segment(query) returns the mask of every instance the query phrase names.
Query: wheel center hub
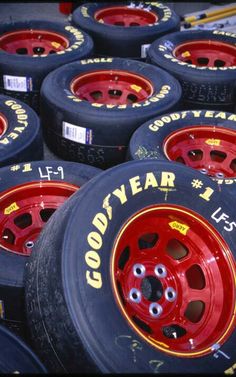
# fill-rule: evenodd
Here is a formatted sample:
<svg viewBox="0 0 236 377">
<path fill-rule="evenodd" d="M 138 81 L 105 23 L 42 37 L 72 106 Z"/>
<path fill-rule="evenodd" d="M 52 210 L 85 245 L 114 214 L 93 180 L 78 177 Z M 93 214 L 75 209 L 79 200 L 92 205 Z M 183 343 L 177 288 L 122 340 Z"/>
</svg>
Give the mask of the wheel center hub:
<svg viewBox="0 0 236 377">
<path fill-rule="evenodd" d="M 144 278 L 141 283 L 141 291 L 143 296 L 149 301 L 154 302 L 160 300 L 163 295 L 163 287 L 161 281 L 157 278 L 153 276 L 148 276 Z"/>
</svg>

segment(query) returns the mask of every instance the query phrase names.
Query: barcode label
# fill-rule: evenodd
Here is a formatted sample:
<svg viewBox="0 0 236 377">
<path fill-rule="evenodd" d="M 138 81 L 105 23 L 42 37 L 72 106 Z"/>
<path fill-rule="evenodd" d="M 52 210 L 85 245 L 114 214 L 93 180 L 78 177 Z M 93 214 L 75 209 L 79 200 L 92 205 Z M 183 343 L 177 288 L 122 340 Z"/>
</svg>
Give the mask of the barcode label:
<svg viewBox="0 0 236 377">
<path fill-rule="evenodd" d="M 146 58 L 147 56 L 147 50 L 149 49 L 150 45 L 151 44 L 143 44 L 145 45 L 141 45 L 141 58 Z"/>
<path fill-rule="evenodd" d="M 62 135 L 64 138 L 83 144 L 92 144 L 92 130 L 90 129 L 71 124 L 67 122 L 63 122 Z"/>
<path fill-rule="evenodd" d="M 24 92 L 32 91 L 32 79 L 27 77 L 14 76 L 8 75 L 3 75 L 4 89 L 9 90 L 15 91 Z"/>
</svg>

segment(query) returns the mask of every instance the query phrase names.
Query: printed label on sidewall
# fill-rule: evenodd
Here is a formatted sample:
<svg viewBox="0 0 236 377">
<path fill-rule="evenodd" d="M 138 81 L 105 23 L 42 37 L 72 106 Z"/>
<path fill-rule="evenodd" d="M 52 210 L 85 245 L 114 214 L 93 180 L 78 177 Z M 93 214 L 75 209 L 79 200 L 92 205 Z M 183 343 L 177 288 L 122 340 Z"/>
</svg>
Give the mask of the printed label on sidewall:
<svg viewBox="0 0 236 377">
<path fill-rule="evenodd" d="M 25 92 L 29 92 L 33 90 L 32 85 L 32 78 L 28 77 L 18 76 L 7 75 L 3 75 L 3 77 L 4 89 L 12 91 Z"/>
<path fill-rule="evenodd" d="M 141 58 L 146 58 L 147 56 L 147 52 L 150 46 L 150 44 L 145 44 L 141 45 Z"/>
<path fill-rule="evenodd" d="M 92 144 L 92 130 L 87 128 L 71 124 L 72 123 L 64 122 L 63 120 L 62 129 L 62 136 L 65 138 L 69 140 L 83 144 Z"/>
</svg>

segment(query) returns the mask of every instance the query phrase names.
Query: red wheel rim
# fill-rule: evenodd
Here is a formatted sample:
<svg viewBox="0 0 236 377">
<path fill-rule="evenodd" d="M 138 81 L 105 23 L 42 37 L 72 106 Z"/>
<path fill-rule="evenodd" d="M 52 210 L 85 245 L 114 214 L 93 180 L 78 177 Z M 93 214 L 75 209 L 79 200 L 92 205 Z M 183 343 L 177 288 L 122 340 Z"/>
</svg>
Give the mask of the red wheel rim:
<svg viewBox="0 0 236 377">
<path fill-rule="evenodd" d="M 60 34 L 55 32 L 43 30 L 19 30 L 21 31 L 16 31 L 5 33 L 0 37 L 0 48 L 8 53 L 13 54 L 27 55 L 34 56 L 44 56 L 56 53 L 57 52 L 65 50 L 69 46 L 69 42 L 67 38 Z"/>
<path fill-rule="evenodd" d="M 53 181 L 48 182 L 35 182 L 23 184 L 6 191 L 1 195 L 0 200 L 1 211 L 0 214 L 0 247 L 1 247 L 11 252 L 27 256 L 31 255 L 31 250 L 42 229 L 54 211 L 70 196 L 79 188 L 71 184 Z"/>
<path fill-rule="evenodd" d="M 219 178 L 230 177 L 236 177 L 236 131 L 225 128 L 210 126 L 198 126 L 196 127 L 187 127 L 173 132 L 165 138 L 163 145 L 163 149 L 166 156 L 169 160 L 180 162 L 198 170 L 205 174 Z"/>
<path fill-rule="evenodd" d="M 229 337 L 235 327 L 235 265 L 230 251 L 224 240 L 206 220 L 188 209 L 176 205 L 170 206 L 161 205 L 145 209 L 130 218 L 122 228 L 116 240 L 112 251 L 111 270 L 112 284 L 116 300 L 123 314 L 130 325 L 140 336 L 153 346 L 166 353 L 183 357 L 195 357 L 211 353 L 220 347 Z"/>
<path fill-rule="evenodd" d="M 144 26 L 151 25 L 157 22 L 158 18 L 156 14 L 147 9 L 143 8 L 144 9 L 133 8 L 125 6 L 116 6 L 114 7 L 108 7 L 100 10 L 95 13 L 94 18 L 99 22 L 104 23 L 109 25 L 113 25 L 126 27 L 139 26 Z"/>
<path fill-rule="evenodd" d="M 3 136 L 7 129 L 7 120 L 4 115 L 0 113 L 0 140 L 2 136 Z"/>
<path fill-rule="evenodd" d="M 193 41 L 184 43 L 176 47 L 172 54 L 178 59 L 184 62 L 194 65 L 198 66 L 217 67 L 228 67 L 236 65 L 236 48 L 234 45 L 221 42 L 213 40 L 201 40 L 197 41 Z"/>
<path fill-rule="evenodd" d="M 127 71 L 115 70 L 100 70 L 98 71 L 92 72 L 76 77 L 71 83 L 71 90 L 73 94 L 82 100 L 85 100 L 91 103 L 95 103 L 113 105 L 123 105 L 137 103 L 145 100 L 153 94 L 153 85 L 144 77 Z"/>
</svg>

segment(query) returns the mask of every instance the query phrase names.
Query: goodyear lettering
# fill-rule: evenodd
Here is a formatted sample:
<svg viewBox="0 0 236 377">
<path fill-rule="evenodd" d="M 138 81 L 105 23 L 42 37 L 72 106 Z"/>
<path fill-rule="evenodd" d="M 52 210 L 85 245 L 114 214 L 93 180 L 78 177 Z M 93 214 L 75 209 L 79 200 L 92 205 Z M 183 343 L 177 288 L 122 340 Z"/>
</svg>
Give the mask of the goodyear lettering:
<svg viewBox="0 0 236 377">
<path fill-rule="evenodd" d="M 236 114 L 227 115 L 227 113 L 207 110 L 190 110 L 188 111 L 183 111 L 178 113 L 174 113 L 170 114 L 167 117 L 166 115 L 157 119 L 147 127 L 151 130 L 151 131 L 156 132 L 162 127 L 166 124 L 171 123 L 169 122 L 174 121 L 188 117 L 193 117 L 197 118 L 201 116 L 207 118 L 219 118 L 227 120 L 235 121 L 236 123 Z"/>
<path fill-rule="evenodd" d="M 84 17 L 89 17 L 88 11 L 87 7 L 83 6 L 81 8 L 81 12 Z"/>
<path fill-rule="evenodd" d="M 217 183 L 219 184 L 223 184 L 230 185 L 236 183 L 236 179 L 235 178 L 233 179 L 223 179 L 225 180 L 221 179 L 217 179 Z M 213 177 L 212 179 L 214 180 Z"/>
<path fill-rule="evenodd" d="M 106 217 L 103 213 L 98 213 L 94 218 L 92 223 L 102 234 L 103 236 L 107 228 L 108 222 L 108 221 Z"/>
<path fill-rule="evenodd" d="M 67 52 L 71 52 L 73 49 L 77 49 L 77 48 L 84 43 L 84 36 L 82 32 L 76 28 L 72 26 L 67 25 L 66 27 L 65 25 L 65 30 L 66 30 L 73 34 L 75 38 L 75 42 L 74 43 L 63 50 L 55 52 L 57 53 L 55 54 L 63 54 Z"/>
<path fill-rule="evenodd" d="M 236 121 L 236 115 L 234 114 L 233 114 L 226 119 Z"/>
<path fill-rule="evenodd" d="M 94 251 L 88 251 L 85 256 L 85 258 L 87 265 L 93 269 L 96 269 L 100 267 L 100 257 L 98 253 Z"/>
<path fill-rule="evenodd" d="M 236 368 L 236 363 L 235 363 L 232 365 L 233 366 L 224 371 L 224 374 L 228 375 L 232 375 L 235 374 Z"/>
<path fill-rule="evenodd" d="M 112 208 L 111 201 L 116 198 L 122 206 L 128 201 L 129 195 L 134 196 L 141 192 L 150 188 L 156 188 L 162 190 L 167 190 L 175 187 L 175 174 L 172 172 L 165 171 L 160 174 L 159 180 L 153 172 L 147 172 L 145 176 L 141 178 L 139 175 L 130 178 L 126 185 L 124 184 L 116 188 L 104 198 L 101 211 L 95 215 L 92 221 L 93 230 L 89 232 L 87 236 L 88 250 L 85 254 L 85 260 L 87 267 L 85 275 L 87 284 L 96 289 L 100 289 L 103 283 L 102 279 L 102 275 L 99 269 L 101 265 L 101 259 L 103 244 L 104 244 L 103 239 L 109 226 L 109 222 L 112 221 Z M 181 226 L 175 226 L 175 228 L 182 232 L 187 231 L 187 225 L 181 224 Z M 174 222 L 178 225 L 180 223 Z"/>
<path fill-rule="evenodd" d="M 145 4 L 150 5 L 153 7 L 156 7 L 162 9 L 164 13 L 163 17 L 157 22 L 154 24 L 157 24 L 161 22 L 165 22 L 169 20 L 172 15 L 171 9 L 166 6 L 163 4 L 156 2 L 145 2 Z M 150 26 L 152 26 L 151 24 Z"/>
<path fill-rule="evenodd" d="M 15 113 L 17 118 L 17 122 L 18 122 L 20 126 L 16 126 L 12 131 L 5 135 L 4 139 L 0 139 L 0 144 L 6 145 L 9 144 L 9 143 L 11 139 L 16 140 L 19 136 L 25 129 L 28 125 L 28 116 L 25 109 L 19 104 L 14 100 L 7 100 L 6 102 L 5 100 L 5 105 L 9 106 Z"/>
</svg>

